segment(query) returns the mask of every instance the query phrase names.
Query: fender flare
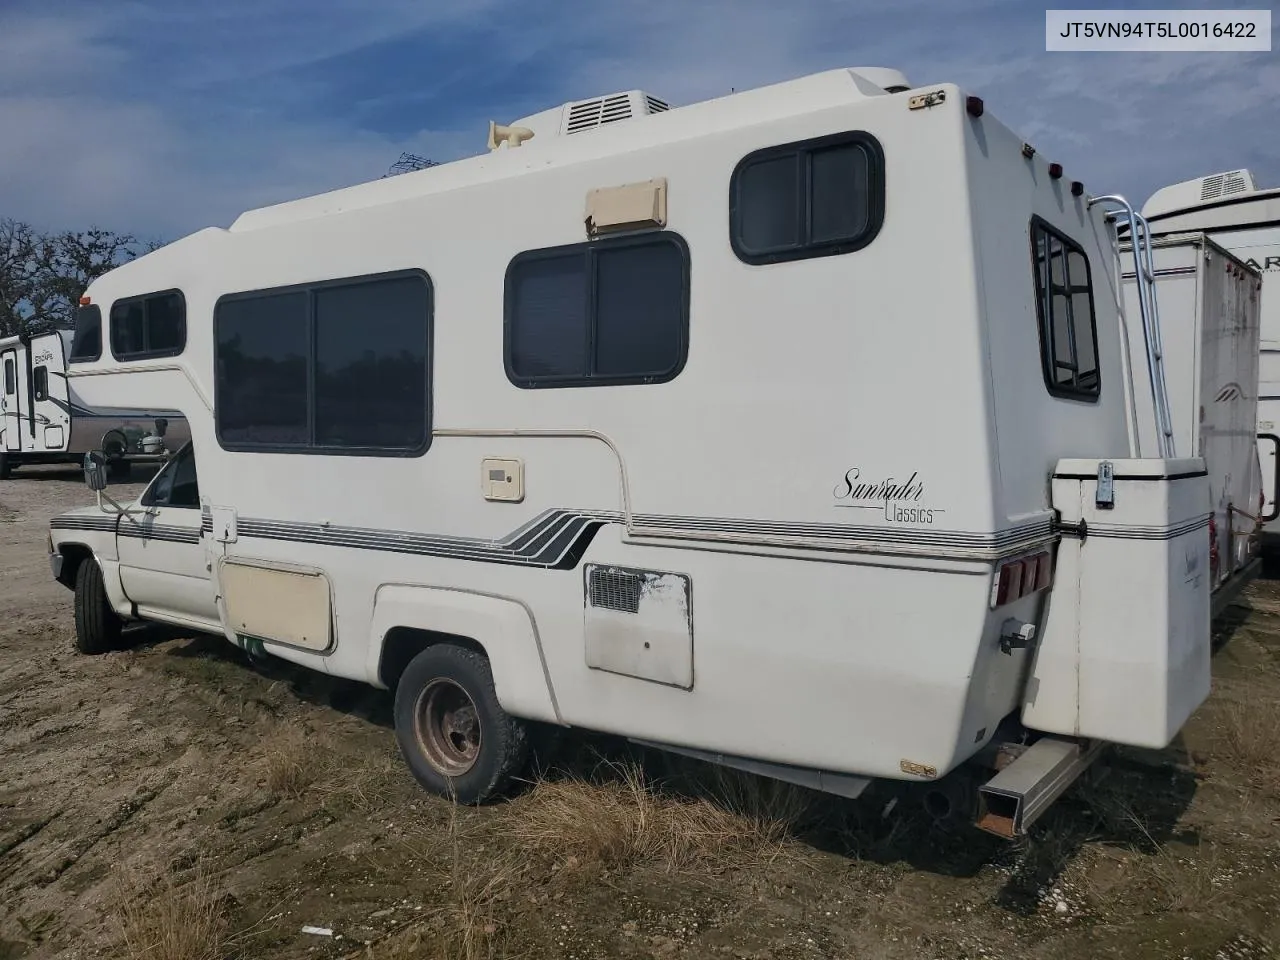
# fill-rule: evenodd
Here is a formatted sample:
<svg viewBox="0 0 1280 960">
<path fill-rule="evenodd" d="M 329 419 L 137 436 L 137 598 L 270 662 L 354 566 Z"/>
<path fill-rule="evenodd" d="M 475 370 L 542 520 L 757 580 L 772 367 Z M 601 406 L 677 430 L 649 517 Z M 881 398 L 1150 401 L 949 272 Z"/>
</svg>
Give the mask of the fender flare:
<svg viewBox="0 0 1280 960">
<path fill-rule="evenodd" d="M 379 671 L 386 637 L 395 628 L 416 629 L 465 638 L 479 645 L 488 657 L 499 703 L 511 716 L 558 724 L 563 723 L 532 612 L 522 602 L 505 597 L 456 589 L 394 583 L 381 585 L 375 592 L 366 673 L 369 683 L 384 688 Z"/>
</svg>

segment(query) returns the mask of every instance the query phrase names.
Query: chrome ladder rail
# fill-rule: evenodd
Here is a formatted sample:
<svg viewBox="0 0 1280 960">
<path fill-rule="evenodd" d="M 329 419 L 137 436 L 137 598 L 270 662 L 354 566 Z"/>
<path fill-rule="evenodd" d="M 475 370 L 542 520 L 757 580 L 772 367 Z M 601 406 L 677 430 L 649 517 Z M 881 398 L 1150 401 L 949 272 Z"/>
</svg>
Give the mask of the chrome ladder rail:
<svg viewBox="0 0 1280 960">
<path fill-rule="evenodd" d="M 1175 457 L 1172 422 L 1169 406 L 1161 334 L 1155 288 L 1155 275 L 1150 228 L 1148 223 L 1122 195 L 1108 195 L 1089 199 L 1088 206 L 1110 203 L 1122 208 L 1107 212 L 1108 218 L 1114 221 L 1123 213 L 1127 222 L 1134 263 L 1139 305 L 1142 322 L 1153 405 L 1158 435 L 1160 456 L 1166 460 Z"/>
</svg>

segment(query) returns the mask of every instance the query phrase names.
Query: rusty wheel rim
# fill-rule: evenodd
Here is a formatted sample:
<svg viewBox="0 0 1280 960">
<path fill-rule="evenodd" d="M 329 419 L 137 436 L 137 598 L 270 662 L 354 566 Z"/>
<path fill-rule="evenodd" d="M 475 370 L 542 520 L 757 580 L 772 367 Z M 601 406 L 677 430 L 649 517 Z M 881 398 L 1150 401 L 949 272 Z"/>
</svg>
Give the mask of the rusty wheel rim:
<svg viewBox="0 0 1280 960">
<path fill-rule="evenodd" d="M 429 682 L 419 695 L 414 711 L 415 734 L 421 750 L 431 766 L 444 776 L 455 777 L 464 774 L 473 767 L 478 757 L 481 745 L 481 728 L 476 706 L 464 688 L 450 679 L 438 678 Z"/>
</svg>

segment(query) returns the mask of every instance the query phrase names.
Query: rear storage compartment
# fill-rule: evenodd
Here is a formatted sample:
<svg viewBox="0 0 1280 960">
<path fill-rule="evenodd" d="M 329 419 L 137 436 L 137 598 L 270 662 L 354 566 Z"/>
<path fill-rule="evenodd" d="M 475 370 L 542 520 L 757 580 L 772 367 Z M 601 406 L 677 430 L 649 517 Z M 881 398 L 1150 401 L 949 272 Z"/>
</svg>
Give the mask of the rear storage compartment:
<svg viewBox="0 0 1280 960">
<path fill-rule="evenodd" d="M 1024 695 L 1022 722 L 1034 731 L 1143 747 L 1164 748 L 1208 694 L 1210 685 L 1210 648 L 1209 483 L 1203 458 L 1187 459 L 1067 459 L 1057 462 L 1052 481 L 1052 498 L 1064 534 L 1058 548 L 1053 590 L 1048 597 Z"/>
</svg>

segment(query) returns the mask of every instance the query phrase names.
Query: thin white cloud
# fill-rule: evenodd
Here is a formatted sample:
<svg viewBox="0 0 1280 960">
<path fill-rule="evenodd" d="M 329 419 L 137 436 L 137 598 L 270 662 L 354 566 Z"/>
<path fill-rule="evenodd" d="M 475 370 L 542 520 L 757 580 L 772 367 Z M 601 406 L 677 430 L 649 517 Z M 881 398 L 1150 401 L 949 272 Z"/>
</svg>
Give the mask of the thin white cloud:
<svg viewBox="0 0 1280 960">
<path fill-rule="evenodd" d="M 445 64 L 423 63 L 424 82 L 438 90 L 464 89 L 468 80 L 523 64 L 550 78 L 552 102 L 638 86 L 680 104 L 836 66 L 898 66 L 916 83 L 955 81 L 983 96 L 991 111 L 1096 190 L 1126 192 L 1138 202 L 1165 183 L 1253 162 L 1260 180 L 1280 183 L 1280 136 L 1269 101 L 1280 85 L 1280 67 L 1266 55 L 1045 54 L 1042 11 L 1011 0 L 990 0 L 943 7 L 921 0 L 882 4 L 827 0 L 781 6 L 772 0 L 653 0 L 643 5 L 567 1 L 539 16 L 510 0 L 327 0 L 223 0 L 215 4 L 174 4 L 148 0 L 115 0 L 111 3 L 0 13 L 0 214 L 58 227 L 92 223 L 171 237 L 210 224 L 226 224 L 244 209 L 375 178 L 405 149 L 444 160 L 480 150 L 490 107 L 445 127 L 426 116 L 394 135 L 364 129 L 357 118 L 393 107 L 404 91 L 361 87 L 361 98 L 347 97 L 341 116 L 325 107 L 324 92 L 297 71 L 425 30 L 444 37 L 486 31 L 487 46 Z M 517 71 L 511 86 L 509 120 L 532 111 Z M 163 88 L 140 89 L 141 67 L 164 63 Z"/>
</svg>

